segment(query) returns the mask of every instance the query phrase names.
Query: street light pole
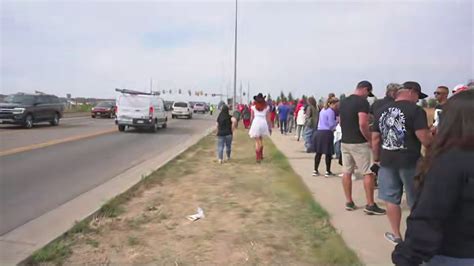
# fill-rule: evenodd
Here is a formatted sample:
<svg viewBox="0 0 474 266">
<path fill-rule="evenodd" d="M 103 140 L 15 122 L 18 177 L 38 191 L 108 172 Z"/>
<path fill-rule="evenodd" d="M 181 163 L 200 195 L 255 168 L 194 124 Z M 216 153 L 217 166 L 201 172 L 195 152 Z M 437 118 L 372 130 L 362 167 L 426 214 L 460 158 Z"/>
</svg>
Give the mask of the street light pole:
<svg viewBox="0 0 474 266">
<path fill-rule="evenodd" d="M 237 78 L 237 26 L 238 4 L 237 0 L 235 0 L 235 26 L 234 53 L 234 85 L 233 104 L 233 110 L 236 110 L 237 96 L 236 86 Z"/>
</svg>

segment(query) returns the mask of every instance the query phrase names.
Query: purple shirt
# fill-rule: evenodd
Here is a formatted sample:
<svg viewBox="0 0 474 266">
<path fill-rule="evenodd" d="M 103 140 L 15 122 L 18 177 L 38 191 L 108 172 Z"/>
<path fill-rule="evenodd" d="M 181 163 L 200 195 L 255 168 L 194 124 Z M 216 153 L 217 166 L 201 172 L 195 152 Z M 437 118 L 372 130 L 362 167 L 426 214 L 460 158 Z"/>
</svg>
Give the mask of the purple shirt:
<svg viewBox="0 0 474 266">
<path fill-rule="evenodd" d="M 318 130 L 333 130 L 336 128 L 337 124 L 336 116 L 335 112 L 332 108 L 328 108 L 320 111 L 319 118 L 318 126 Z"/>
</svg>

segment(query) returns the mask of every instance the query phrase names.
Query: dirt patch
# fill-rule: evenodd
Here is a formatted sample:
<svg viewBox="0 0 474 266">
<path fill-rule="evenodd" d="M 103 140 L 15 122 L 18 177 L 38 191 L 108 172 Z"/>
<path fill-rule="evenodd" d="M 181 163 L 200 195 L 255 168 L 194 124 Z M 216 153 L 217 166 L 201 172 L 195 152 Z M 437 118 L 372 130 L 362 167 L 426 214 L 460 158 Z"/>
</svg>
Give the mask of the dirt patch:
<svg viewBox="0 0 474 266">
<path fill-rule="evenodd" d="M 232 264 L 325 265 L 337 265 L 360 264 L 353 252 L 349 250 L 328 222 L 327 214 L 316 204 L 298 176 L 293 172 L 285 157 L 266 139 L 265 160 L 260 166 L 254 162 L 253 144 L 244 131 L 239 131 L 235 136 L 232 160 L 221 165 L 215 161 L 215 137 L 208 136 L 190 150 L 147 178 L 124 197 L 110 205 L 120 205 L 120 212 L 92 219 L 78 229 L 59 241 L 71 251 L 66 258 L 54 263 L 75 264 L 141 264 L 180 265 L 190 264 L 219 265 Z M 194 222 L 187 221 L 186 216 L 195 213 L 198 206 L 204 209 L 205 218 Z"/>
</svg>

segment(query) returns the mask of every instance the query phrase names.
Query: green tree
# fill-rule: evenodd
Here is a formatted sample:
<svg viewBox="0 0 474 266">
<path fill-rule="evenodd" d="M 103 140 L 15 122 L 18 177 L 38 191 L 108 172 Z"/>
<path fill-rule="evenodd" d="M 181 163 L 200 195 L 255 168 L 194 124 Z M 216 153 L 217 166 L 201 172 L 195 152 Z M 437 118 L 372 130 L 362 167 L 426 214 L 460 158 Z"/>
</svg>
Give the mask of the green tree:
<svg viewBox="0 0 474 266">
<path fill-rule="evenodd" d="M 276 100 L 277 103 L 281 102 L 281 96 L 278 96 Z"/>
<path fill-rule="evenodd" d="M 340 101 L 344 100 L 346 97 L 347 96 L 343 93 L 342 93 L 339 98 Z"/>
<path fill-rule="evenodd" d="M 428 107 L 430 108 L 434 108 L 437 104 L 437 103 L 436 99 L 432 98 L 429 98 L 428 101 Z"/>
<path fill-rule="evenodd" d="M 302 97 L 302 99 L 306 102 L 308 98 L 307 96 L 303 94 Z"/>
<path fill-rule="evenodd" d="M 283 91 L 281 91 L 280 96 L 281 101 L 286 101 L 287 99 Z"/>
<path fill-rule="evenodd" d="M 267 100 L 272 100 L 272 98 L 270 94 L 267 95 Z"/>
<path fill-rule="evenodd" d="M 290 92 L 289 91 L 288 97 L 288 101 L 292 102 L 293 101 L 295 100 L 293 97 L 292 93 Z"/>
</svg>

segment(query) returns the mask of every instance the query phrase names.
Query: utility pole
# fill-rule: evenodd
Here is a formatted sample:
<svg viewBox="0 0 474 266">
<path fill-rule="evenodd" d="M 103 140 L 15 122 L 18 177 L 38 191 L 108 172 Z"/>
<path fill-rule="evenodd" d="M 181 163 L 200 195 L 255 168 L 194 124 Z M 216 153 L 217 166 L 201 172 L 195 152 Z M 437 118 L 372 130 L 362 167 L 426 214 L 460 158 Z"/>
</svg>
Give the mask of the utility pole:
<svg viewBox="0 0 474 266">
<path fill-rule="evenodd" d="M 240 83 L 240 98 L 239 103 L 242 104 L 243 102 L 243 93 L 242 80 Z"/>
<path fill-rule="evenodd" d="M 233 110 L 236 110 L 236 101 L 237 93 L 236 89 L 237 75 L 237 26 L 238 4 L 237 0 L 235 0 L 235 30 L 234 49 L 234 84 L 233 103 Z"/>
<path fill-rule="evenodd" d="M 153 91 L 153 80 L 154 79 L 150 78 L 150 93 L 154 92 Z"/>
<path fill-rule="evenodd" d="M 249 104 L 250 102 L 250 82 L 248 82 L 247 93 L 247 103 L 245 104 Z"/>
</svg>

